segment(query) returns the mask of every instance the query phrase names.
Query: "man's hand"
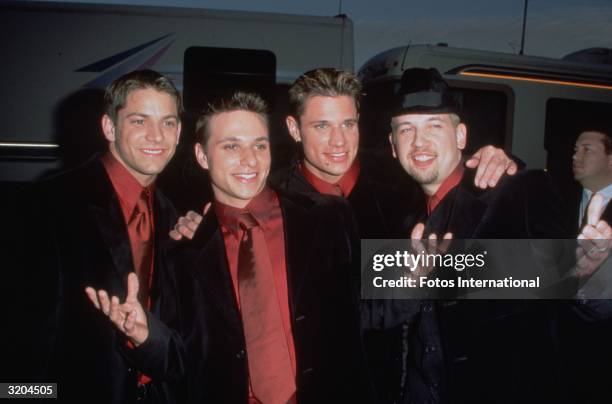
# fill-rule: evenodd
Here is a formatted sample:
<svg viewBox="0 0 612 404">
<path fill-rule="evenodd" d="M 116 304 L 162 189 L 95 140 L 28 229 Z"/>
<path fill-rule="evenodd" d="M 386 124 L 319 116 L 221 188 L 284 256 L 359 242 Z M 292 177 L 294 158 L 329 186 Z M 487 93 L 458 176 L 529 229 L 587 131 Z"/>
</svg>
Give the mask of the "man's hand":
<svg viewBox="0 0 612 404">
<path fill-rule="evenodd" d="M 204 216 L 194 211 L 189 211 L 185 216 L 181 216 L 178 221 L 173 230 L 171 230 L 169 234 L 172 239 L 178 241 L 185 237 L 189 239 L 192 239 Z M 204 215 L 207 213 L 211 205 L 210 202 L 205 205 L 204 210 Z"/>
<path fill-rule="evenodd" d="M 452 233 L 448 232 L 443 236 L 442 243 L 438 246 L 438 237 L 435 233 L 430 234 L 427 240 L 423 240 L 425 225 L 422 223 L 418 223 L 413 229 L 411 233 L 411 243 L 412 251 L 418 254 L 422 252 L 429 254 L 445 253 L 448 249 L 451 241 L 453 237 Z M 410 275 L 411 277 L 416 278 L 423 275 L 427 275 L 432 268 L 433 267 L 421 266 L 419 268 L 415 268 Z"/>
<path fill-rule="evenodd" d="M 132 272 L 128 275 L 127 284 L 127 295 L 124 303 L 120 303 L 118 296 L 112 296 L 110 299 L 106 291 L 101 289 L 97 291 L 91 287 L 87 287 L 85 291 L 91 302 L 109 318 L 122 333 L 126 335 L 136 347 L 145 342 L 149 335 L 149 331 L 145 313 L 143 307 L 137 299 L 139 284 L 136 274 Z"/>
<path fill-rule="evenodd" d="M 589 276 L 598 270 L 601 265 L 609 256 L 612 239 L 612 229 L 608 223 L 599 219 L 605 207 L 603 197 L 599 194 L 594 194 L 587 208 L 587 223 L 582 230 L 578 237 L 579 242 L 579 246 L 576 251 L 576 273 L 580 279 Z"/>
<path fill-rule="evenodd" d="M 466 163 L 467 168 L 477 168 L 474 183 L 477 187 L 484 189 L 488 187 L 495 187 L 500 179 L 504 174 L 513 175 L 518 171 L 518 167 L 516 163 L 507 156 L 503 149 L 500 149 L 490 145 L 480 148 Z"/>
</svg>

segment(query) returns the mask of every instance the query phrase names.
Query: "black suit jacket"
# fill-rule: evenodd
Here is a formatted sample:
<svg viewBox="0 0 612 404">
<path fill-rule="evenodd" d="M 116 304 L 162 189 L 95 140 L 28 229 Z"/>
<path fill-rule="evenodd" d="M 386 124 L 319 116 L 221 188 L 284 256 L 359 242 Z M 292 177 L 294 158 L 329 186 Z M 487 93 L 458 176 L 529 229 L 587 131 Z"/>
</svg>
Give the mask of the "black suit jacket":
<svg viewBox="0 0 612 404">
<path fill-rule="evenodd" d="M 370 374 L 374 382 L 378 403 L 389 403 L 398 402 L 404 391 L 407 371 L 405 335 L 407 331 L 407 325 L 418 310 L 419 301 L 380 300 L 368 300 L 361 303 L 360 307 L 365 348 Z M 407 182 L 404 188 L 398 189 L 371 178 L 362 170 L 352 191 L 346 199 L 354 215 L 360 239 L 388 239 L 409 237 L 412 224 L 424 206 L 423 192 L 411 182 Z M 306 180 L 299 169 L 299 162 L 295 161 L 291 168 L 277 176 L 275 180 L 279 187 L 295 192 L 311 194 L 318 194 L 317 190 Z M 411 226 L 409 231 L 404 229 L 404 223 Z"/>
<path fill-rule="evenodd" d="M 398 189 L 382 183 L 370 177 L 362 170 L 351 193 L 346 199 L 354 215 L 360 238 L 367 239 L 403 237 L 409 237 L 409 233 L 405 235 L 400 232 L 404 230 L 402 226 L 404 222 L 412 223 L 424 205 L 423 192 L 418 188 Z M 279 188 L 301 193 L 318 194 L 317 190 L 304 178 L 299 169 L 299 162 L 295 162 L 291 168 L 276 175 L 273 181 Z"/>
<path fill-rule="evenodd" d="M 58 397 L 65 402 L 124 403 L 135 401 L 138 368 L 153 377 L 152 394 L 165 396 L 162 401 L 172 400 L 166 381 L 179 380 L 184 370 L 175 362 L 160 363 L 143 354 L 149 344 L 135 350 L 126 349 L 126 341 L 109 320 L 91 304 L 83 290 L 88 285 L 124 299 L 127 274 L 133 271 L 132 256 L 127 229 L 117 196 L 101 162 L 96 159 L 79 168 L 37 185 L 24 203 L 24 217 L 30 217 L 28 233 L 24 238 L 24 249 L 16 265 L 21 274 L 20 289 L 29 302 L 22 308 L 28 317 L 23 329 L 30 331 L 18 337 L 19 344 L 23 344 L 26 359 L 20 360 L 22 380 L 58 382 Z M 171 330 L 152 318 L 162 316 L 171 321 L 177 311 L 158 300 L 160 283 L 172 289 L 175 281 L 166 267 L 169 242 L 168 231 L 176 222 L 176 215 L 172 205 L 157 189 L 154 200 L 155 245 L 154 280 L 151 292 L 153 304 L 150 317 L 153 333 L 172 334 Z M 168 351 L 181 349 L 179 340 L 175 339 Z"/>
<path fill-rule="evenodd" d="M 583 188 L 576 183 L 576 185 L 573 189 L 571 194 L 566 197 L 566 212 L 564 216 L 568 219 L 567 227 L 571 234 L 578 235 L 580 231 L 579 226 L 579 219 L 580 205 L 582 197 Z M 609 203 L 604 210 L 601 216 L 601 219 L 607 221 L 608 223 L 612 223 L 612 204 Z"/>
<path fill-rule="evenodd" d="M 370 390 L 364 371 L 356 299 L 354 292 L 352 273 L 357 253 L 356 236 L 350 213 L 340 199 L 279 192 L 280 204 L 283 213 L 290 312 L 297 360 L 297 401 L 302 404 L 333 402 L 370 402 Z M 246 403 L 248 394 L 248 374 L 247 357 L 240 313 L 236 302 L 228 266 L 224 241 L 215 214 L 208 213 L 199 227 L 193 239 L 182 244 L 176 251 L 179 308 L 183 314 L 180 328 L 189 353 L 189 403 Z"/>
<path fill-rule="evenodd" d="M 519 403 L 558 399 L 556 356 L 553 334 L 554 326 L 549 306 L 540 301 L 504 300 L 457 300 L 436 302 L 449 385 L 448 400 L 456 403 L 488 402 L 500 402 Z M 561 201 L 548 176 L 542 171 L 524 170 L 511 177 L 504 177 L 494 189 L 480 190 L 473 185 L 473 172 L 466 171 L 459 185 L 449 192 L 426 220 L 425 234 L 452 232 L 455 239 L 517 239 L 536 238 L 543 239 L 569 237 L 563 225 Z M 426 350 L 420 354 L 433 365 L 443 357 L 438 352 Z M 428 328 L 432 324 L 420 325 Z"/>
<path fill-rule="evenodd" d="M 576 300 L 570 305 L 558 305 L 558 336 L 562 360 L 562 369 L 561 374 L 563 385 L 567 387 L 567 403 L 575 402 L 604 403 L 610 400 L 609 382 L 607 376 L 612 372 L 612 347 L 609 342 L 612 338 L 612 302 L 607 299 Z M 578 223 L 580 202 L 582 198 L 582 189 L 577 183 L 575 189 L 567 198 L 567 210 L 565 215 L 568 219 L 568 225 L 572 234 L 577 235 L 580 231 Z M 608 203 L 600 219 L 612 224 L 612 204 Z M 593 369 L 587 374 L 583 369 Z"/>
</svg>

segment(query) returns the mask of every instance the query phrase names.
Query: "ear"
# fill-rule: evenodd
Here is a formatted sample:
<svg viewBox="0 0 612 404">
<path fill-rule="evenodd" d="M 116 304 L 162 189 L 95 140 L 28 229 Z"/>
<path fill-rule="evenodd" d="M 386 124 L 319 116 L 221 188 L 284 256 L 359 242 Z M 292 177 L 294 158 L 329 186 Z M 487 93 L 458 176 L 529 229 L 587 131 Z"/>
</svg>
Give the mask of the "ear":
<svg viewBox="0 0 612 404">
<path fill-rule="evenodd" d="M 297 121 L 294 116 L 287 116 L 286 121 L 286 123 L 289 133 L 293 139 L 297 142 L 301 142 L 301 135 L 298 122 Z"/>
<path fill-rule="evenodd" d="M 463 150 L 466 146 L 467 140 L 467 128 L 465 124 L 461 123 L 457 125 L 456 130 L 456 138 L 457 146 L 459 150 Z"/>
<path fill-rule="evenodd" d="M 101 122 L 102 130 L 106 139 L 110 142 L 115 142 L 116 138 L 116 130 L 115 125 L 112 119 L 106 114 L 105 113 L 102 117 Z"/>
<path fill-rule="evenodd" d="M 200 142 L 196 142 L 194 146 L 194 150 L 196 158 L 197 161 L 200 166 L 206 170 L 208 170 L 209 169 L 208 160 L 203 147 L 201 143 Z"/>
<path fill-rule="evenodd" d="M 388 136 L 388 139 L 391 146 L 392 152 L 393 157 L 397 159 L 397 155 L 396 153 L 394 141 L 393 137 L 393 133 L 391 131 Z"/>
</svg>

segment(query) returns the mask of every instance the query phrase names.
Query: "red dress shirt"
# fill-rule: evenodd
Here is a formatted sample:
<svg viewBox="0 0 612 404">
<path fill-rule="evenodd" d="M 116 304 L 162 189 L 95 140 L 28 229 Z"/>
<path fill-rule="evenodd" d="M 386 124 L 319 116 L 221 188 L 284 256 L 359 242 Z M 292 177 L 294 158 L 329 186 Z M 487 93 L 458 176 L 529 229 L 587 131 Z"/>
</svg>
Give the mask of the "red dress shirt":
<svg viewBox="0 0 612 404">
<path fill-rule="evenodd" d="M 347 198 L 350 194 L 356 184 L 360 171 L 360 165 L 357 159 L 355 160 L 349 169 L 340 179 L 336 184 L 332 184 L 317 177 L 302 163 L 299 164 L 299 169 L 306 180 L 309 183 L 321 194 L 341 196 Z"/>
<path fill-rule="evenodd" d="M 110 179 L 119 201 L 128 232 L 132 252 L 141 245 L 137 241 L 137 236 L 133 230 L 127 224 L 132 216 L 142 193 L 144 191 L 149 199 L 148 204 L 150 208 L 151 235 L 150 239 L 154 246 L 154 216 L 153 209 L 154 205 L 153 200 L 154 184 L 144 188 L 134 177 L 115 157 L 112 153 L 108 152 L 100 159 Z M 154 259 L 153 259 L 155 252 L 153 247 L 149 264 L 149 291 L 153 277 Z M 146 384 L 152 380 L 146 375 L 139 372 L 138 377 L 139 384 Z M 151 305 L 150 295 L 147 300 L 147 305 L 149 309 Z M 126 345 L 130 348 L 135 348 L 129 340 Z M 134 262 L 134 269 L 138 267 L 138 263 Z M 132 253 L 132 256 L 141 255 Z"/>
<path fill-rule="evenodd" d="M 238 218 L 241 212 L 248 211 L 255 219 L 263 231 L 270 257 L 282 322 L 289 351 L 294 377 L 296 373 L 296 366 L 295 349 L 292 331 L 291 318 L 288 295 L 283 219 L 278 197 L 274 191 L 267 187 L 262 192 L 252 199 L 246 207 L 242 209 L 232 207 L 215 201 L 214 208 L 219 221 L 226 249 L 228 263 L 237 303 L 240 309 L 240 301 L 238 287 L 238 263 L 239 247 L 244 231 L 238 226 Z M 257 403 L 249 388 L 250 403 Z"/>
<path fill-rule="evenodd" d="M 144 188 L 125 167 L 108 151 L 101 159 L 113 186 L 119 200 L 126 226 L 133 214 L 142 193 L 144 191 L 149 199 L 148 203 L 151 209 L 151 226 L 152 232 L 150 240 L 154 243 L 154 225 L 153 200 L 154 184 Z M 128 226 L 128 231 L 132 252 L 138 246 L 136 233 L 135 235 Z M 149 290 L 153 274 L 153 258 L 155 253 L 154 250 L 148 264 L 150 268 L 149 275 Z M 134 263 L 134 268 L 138 268 L 138 263 Z M 150 298 L 147 305 L 150 307 Z M 138 254 L 131 254 L 134 256 Z"/>
<path fill-rule="evenodd" d="M 432 212 L 450 191 L 459 184 L 463 176 L 465 170 L 463 165 L 463 161 L 460 161 L 456 168 L 452 171 L 450 175 L 446 178 L 438 189 L 434 194 L 428 197 L 427 204 L 427 210 L 429 216 Z"/>
</svg>

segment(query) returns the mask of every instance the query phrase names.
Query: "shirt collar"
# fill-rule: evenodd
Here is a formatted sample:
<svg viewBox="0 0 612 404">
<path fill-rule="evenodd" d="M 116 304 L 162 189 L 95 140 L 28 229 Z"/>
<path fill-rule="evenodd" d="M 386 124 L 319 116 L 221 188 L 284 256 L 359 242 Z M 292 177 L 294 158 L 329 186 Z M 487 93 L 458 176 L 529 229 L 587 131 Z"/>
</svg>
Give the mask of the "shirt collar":
<svg viewBox="0 0 612 404">
<path fill-rule="evenodd" d="M 598 191 L 597 193 L 601 194 L 604 198 L 606 204 L 611 198 L 612 200 L 612 184 L 609 184 L 609 185 Z"/>
<path fill-rule="evenodd" d="M 592 191 L 586 188 L 583 188 L 579 211 L 578 221 L 580 225 L 593 193 Z M 612 198 L 612 184 L 609 185 L 598 191 L 597 193 L 601 195 L 604 199 L 604 206 L 606 206 Z"/>
<path fill-rule="evenodd" d="M 247 212 L 251 214 L 260 227 L 265 230 L 270 216 L 274 208 L 280 208 L 278 196 L 273 190 L 266 186 L 263 190 L 250 201 L 246 207 L 242 208 L 238 208 L 227 205 L 215 200 L 213 205 L 220 224 L 227 228 L 237 239 L 240 235 L 240 229 L 238 220 L 241 213 Z"/>
<path fill-rule="evenodd" d="M 134 210 L 139 199 L 144 190 L 149 198 L 149 206 L 152 206 L 152 196 L 154 189 L 154 183 L 144 188 L 136 179 L 116 158 L 110 151 L 101 156 L 101 161 L 107 172 L 115 190 L 121 202 L 130 214 Z"/>
<path fill-rule="evenodd" d="M 463 176 L 465 170 L 463 165 L 463 161 L 460 161 L 456 167 L 451 173 L 443 182 L 438 189 L 434 194 L 428 197 L 427 206 L 427 211 L 429 215 L 451 190 L 457 186 L 460 182 Z"/>
<path fill-rule="evenodd" d="M 359 162 L 356 158 L 347 172 L 343 174 L 339 181 L 335 185 L 321 179 L 315 175 L 301 162 L 299 164 L 299 169 L 302 174 L 308 183 L 312 185 L 318 193 L 329 195 L 338 195 L 339 192 L 345 198 L 349 196 L 355 186 L 360 173 L 360 166 Z"/>
</svg>

